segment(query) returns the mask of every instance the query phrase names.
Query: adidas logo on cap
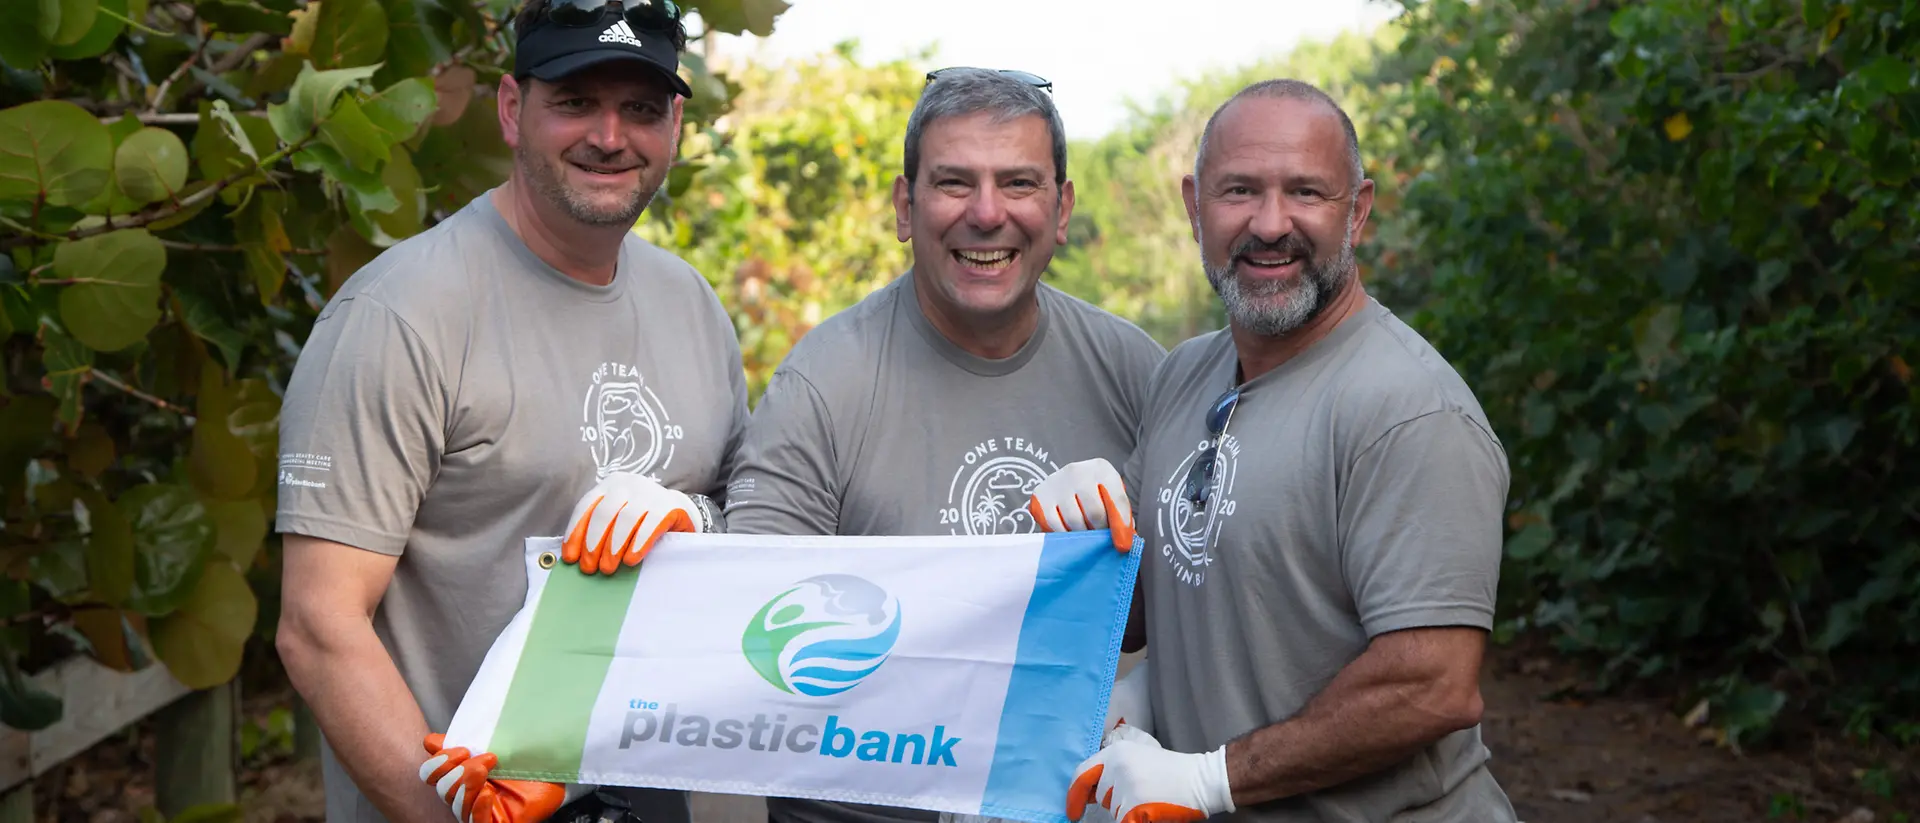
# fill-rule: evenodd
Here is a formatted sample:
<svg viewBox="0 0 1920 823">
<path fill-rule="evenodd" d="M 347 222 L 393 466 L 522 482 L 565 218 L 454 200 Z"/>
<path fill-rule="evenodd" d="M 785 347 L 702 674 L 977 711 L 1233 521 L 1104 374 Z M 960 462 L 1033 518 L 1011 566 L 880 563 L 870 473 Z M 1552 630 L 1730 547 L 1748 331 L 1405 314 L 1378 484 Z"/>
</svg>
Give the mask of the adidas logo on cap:
<svg viewBox="0 0 1920 823">
<path fill-rule="evenodd" d="M 621 43 L 640 48 L 644 46 L 637 38 L 625 19 L 618 21 L 597 37 L 600 42 L 611 43 Z"/>
</svg>

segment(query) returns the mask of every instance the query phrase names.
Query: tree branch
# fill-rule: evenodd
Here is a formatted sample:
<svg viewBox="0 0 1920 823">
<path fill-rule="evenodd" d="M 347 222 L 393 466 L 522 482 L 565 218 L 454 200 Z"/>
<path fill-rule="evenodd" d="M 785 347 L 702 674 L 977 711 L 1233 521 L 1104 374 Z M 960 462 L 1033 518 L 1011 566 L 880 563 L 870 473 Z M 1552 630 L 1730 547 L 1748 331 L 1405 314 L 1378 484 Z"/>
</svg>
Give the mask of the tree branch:
<svg viewBox="0 0 1920 823">
<path fill-rule="evenodd" d="M 238 245 L 197 243 L 170 240 L 162 238 L 160 241 L 164 247 L 178 250 L 204 252 L 227 252 L 242 253 L 246 251 L 246 247 Z M 316 249 L 295 248 L 284 250 L 283 254 L 314 256 L 327 254 L 325 249 Z"/>
<path fill-rule="evenodd" d="M 90 378 L 98 380 L 121 391 L 151 404 L 161 409 L 186 416 L 192 415 L 188 410 L 130 386 L 109 374 L 96 368 L 91 371 Z"/>
<path fill-rule="evenodd" d="M 1794 61 L 1794 55 L 1788 54 L 1780 57 L 1771 63 L 1755 69 L 1739 72 L 1721 72 L 1714 75 L 1715 80 L 1721 82 L 1738 82 L 1756 79 L 1786 66 Z"/>
<path fill-rule="evenodd" d="M 202 27 L 197 27 L 199 36 L 199 44 L 191 55 L 178 66 L 157 88 L 150 98 L 146 113 L 150 115 L 158 113 L 159 106 L 163 102 L 170 87 L 191 69 L 193 65 L 203 58 L 212 40 Z"/>
<path fill-rule="evenodd" d="M 47 604 L 39 609 L 0 619 L 0 626 L 15 626 L 50 619 L 57 623 L 72 619 L 77 614 L 85 611 L 116 610 L 116 607 L 103 603 L 86 602 L 69 605 L 54 601 Z"/>
<path fill-rule="evenodd" d="M 102 124 L 111 124 L 128 116 L 134 117 L 144 124 L 153 125 L 194 125 L 200 123 L 200 115 L 196 113 L 144 113 L 114 116 L 101 118 Z"/>
<path fill-rule="evenodd" d="M 252 56 L 253 52 L 272 42 L 275 38 L 268 34 L 255 34 L 239 44 L 235 49 L 208 67 L 209 73 L 217 75 L 236 69 Z"/>
</svg>

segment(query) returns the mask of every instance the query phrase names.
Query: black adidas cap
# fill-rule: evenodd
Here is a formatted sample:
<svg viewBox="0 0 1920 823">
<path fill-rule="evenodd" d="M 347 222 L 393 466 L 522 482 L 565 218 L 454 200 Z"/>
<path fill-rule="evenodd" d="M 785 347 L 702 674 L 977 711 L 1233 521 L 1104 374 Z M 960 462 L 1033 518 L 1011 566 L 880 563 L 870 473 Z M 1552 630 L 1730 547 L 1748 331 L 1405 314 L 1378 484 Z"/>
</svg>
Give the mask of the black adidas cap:
<svg viewBox="0 0 1920 823">
<path fill-rule="evenodd" d="M 587 26 L 561 25 L 545 17 L 526 32 L 518 34 L 514 74 L 519 78 L 530 76 L 551 83 L 580 70 L 612 60 L 630 60 L 657 70 L 681 97 L 692 98 L 691 88 L 678 73 L 678 55 L 667 33 L 648 26 L 633 26 L 627 18 L 617 14 L 602 14 L 599 23 Z"/>
</svg>

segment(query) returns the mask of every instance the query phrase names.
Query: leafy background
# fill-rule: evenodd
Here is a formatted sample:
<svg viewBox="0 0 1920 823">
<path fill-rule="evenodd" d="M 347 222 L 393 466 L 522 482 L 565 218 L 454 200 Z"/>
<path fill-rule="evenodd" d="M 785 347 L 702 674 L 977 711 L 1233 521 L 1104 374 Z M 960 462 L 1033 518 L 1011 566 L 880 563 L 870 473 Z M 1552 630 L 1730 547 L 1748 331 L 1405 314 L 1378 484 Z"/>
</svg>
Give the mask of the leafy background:
<svg viewBox="0 0 1920 823">
<path fill-rule="evenodd" d="M 1379 197 L 1361 257 L 1370 289 L 1430 338 L 1474 386 L 1506 445 L 1514 471 L 1497 641 L 1541 643 L 1587 666 L 1602 687 L 1647 689 L 1709 716 L 1722 744 L 1747 748 L 1804 725 L 1912 747 L 1920 730 L 1920 475 L 1909 456 L 1920 433 L 1913 373 L 1920 322 L 1915 171 L 1920 118 L 1920 0 L 1408 0 L 1396 23 L 1190 82 L 1165 98 L 1141 103 L 1127 127 L 1070 150 L 1080 205 L 1049 275 L 1057 285 L 1133 319 L 1169 346 L 1222 322 L 1187 233 L 1177 188 L 1206 115 L 1244 82 L 1283 74 L 1320 82 L 1353 113 Z M 0 33 L 0 349 L 8 363 L 1 413 L 0 723 L 32 729 L 62 710 L 22 677 L 76 652 L 125 669 L 160 663 L 196 687 L 271 668 L 279 551 L 271 535 L 278 396 L 316 310 L 355 267 L 504 178 L 510 160 L 493 122 L 491 90 L 510 54 L 503 3 L 450 0 L 32 0 Z M 700 91 L 667 192 L 635 230 L 693 261 L 732 311 L 755 391 L 798 336 L 906 268 L 887 197 L 925 60 L 863 61 L 855 44 L 780 65 L 709 66 L 697 41 L 686 62 Z M 691 2 L 702 30 L 770 32 L 780 0 Z"/>
<path fill-rule="evenodd" d="M 269 534 L 277 479 L 277 421 L 281 392 L 315 314 L 345 277 L 386 247 L 414 235 L 506 177 L 512 157 L 498 135 L 492 92 L 511 56 L 508 3 L 455 0 L 27 0 L 0 30 L 0 251 L 0 350 L 8 366 L 0 404 L 0 488 L 5 488 L 0 547 L 0 722 L 18 729 L 43 729 L 67 709 L 24 677 L 72 654 L 87 654 L 123 671 L 160 663 L 188 687 L 205 688 L 234 680 L 246 658 L 270 657 L 279 590 L 278 541 Z M 726 142 L 714 130 L 736 90 L 695 52 L 685 59 L 698 101 L 688 107 L 685 165 L 672 173 L 675 197 Z M 785 4 L 776 0 L 688 2 L 694 32 L 766 33 Z"/>
</svg>

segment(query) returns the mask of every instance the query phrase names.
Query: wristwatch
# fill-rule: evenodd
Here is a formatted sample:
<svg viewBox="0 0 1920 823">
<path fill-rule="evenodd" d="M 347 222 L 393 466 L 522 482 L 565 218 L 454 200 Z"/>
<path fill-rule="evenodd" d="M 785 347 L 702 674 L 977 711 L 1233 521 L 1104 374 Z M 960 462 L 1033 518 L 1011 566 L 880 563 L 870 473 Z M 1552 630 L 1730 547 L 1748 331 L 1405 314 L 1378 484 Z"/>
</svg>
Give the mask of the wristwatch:
<svg viewBox="0 0 1920 823">
<path fill-rule="evenodd" d="M 689 493 L 689 497 L 693 503 L 693 514 L 696 519 L 699 533 L 726 533 L 724 514 L 711 498 L 697 493 Z"/>
</svg>

